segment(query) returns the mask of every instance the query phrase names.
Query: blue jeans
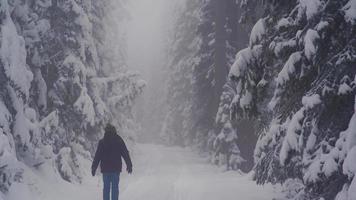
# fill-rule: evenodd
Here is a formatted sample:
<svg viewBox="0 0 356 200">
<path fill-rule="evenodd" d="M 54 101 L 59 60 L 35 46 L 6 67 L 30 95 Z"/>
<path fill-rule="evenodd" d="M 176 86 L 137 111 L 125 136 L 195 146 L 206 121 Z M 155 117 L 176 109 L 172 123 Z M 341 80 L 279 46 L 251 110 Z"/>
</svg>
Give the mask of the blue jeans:
<svg viewBox="0 0 356 200">
<path fill-rule="evenodd" d="M 104 185 L 103 192 L 103 200 L 110 200 L 110 190 L 111 192 L 111 200 L 118 200 L 119 194 L 119 180 L 120 174 L 118 173 L 103 173 L 103 181 Z"/>
</svg>

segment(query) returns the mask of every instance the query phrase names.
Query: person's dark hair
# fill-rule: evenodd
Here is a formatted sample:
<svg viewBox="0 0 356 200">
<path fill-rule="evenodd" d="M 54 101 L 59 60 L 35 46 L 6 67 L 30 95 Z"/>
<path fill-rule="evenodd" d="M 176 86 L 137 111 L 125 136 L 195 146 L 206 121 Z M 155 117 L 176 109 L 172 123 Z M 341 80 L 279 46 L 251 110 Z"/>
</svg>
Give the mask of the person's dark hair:
<svg viewBox="0 0 356 200">
<path fill-rule="evenodd" d="M 104 140 L 106 138 L 111 138 L 113 136 L 117 135 L 117 133 L 116 129 L 112 124 L 108 123 L 105 128 Z"/>
</svg>

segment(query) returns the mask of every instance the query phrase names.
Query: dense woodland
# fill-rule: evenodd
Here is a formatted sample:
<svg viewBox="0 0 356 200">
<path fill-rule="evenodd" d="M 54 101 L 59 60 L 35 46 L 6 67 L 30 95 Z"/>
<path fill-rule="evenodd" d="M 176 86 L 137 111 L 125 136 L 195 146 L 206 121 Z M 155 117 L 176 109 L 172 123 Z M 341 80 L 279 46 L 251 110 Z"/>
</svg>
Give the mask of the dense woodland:
<svg viewBox="0 0 356 200">
<path fill-rule="evenodd" d="M 167 38 L 166 70 L 162 74 L 165 78 L 164 95 L 157 97 L 166 102 L 161 111 L 149 117 L 160 120 L 156 135 L 159 143 L 188 147 L 199 150 L 201 156 L 208 157 L 211 163 L 233 170 L 252 173 L 256 184 L 281 184 L 286 199 L 303 200 L 356 200 L 356 117 L 355 112 L 356 68 L 356 0 L 187 0 L 171 8 L 173 18 Z M 108 122 L 113 123 L 126 140 L 135 143 L 144 132 L 134 118 L 132 110 L 136 99 L 145 89 L 145 82 L 127 66 L 127 48 L 124 25 L 130 18 L 126 0 L 2 0 L 0 4 L 0 193 L 6 194 L 13 183 L 21 181 L 24 170 L 46 166 L 59 173 L 64 180 L 80 184 L 87 173 L 97 140 L 102 137 L 104 125 Z M 220 154 L 231 154 L 227 161 L 220 158 Z"/>
<path fill-rule="evenodd" d="M 177 22 L 172 55 L 170 86 L 168 98 L 169 108 L 165 125 L 171 142 L 182 145 L 192 145 L 209 152 L 214 157 L 218 149 L 213 145 L 223 140 L 234 143 L 229 145 L 230 151 L 240 153 L 239 164 L 242 171 L 250 170 L 253 162 L 254 178 L 258 184 L 271 183 L 284 183 L 286 198 L 297 199 L 352 199 L 355 190 L 354 169 L 356 132 L 354 125 L 356 44 L 355 39 L 355 1 L 324 1 L 320 0 L 264 1 L 251 0 L 235 2 L 234 0 L 213 1 L 198 1 L 189 1 Z M 228 127 L 233 130 L 227 136 L 221 133 L 222 127 Z"/>
<path fill-rule="evenodd" d="M 21 181 L 21 176 L 26 167 L 34 168 L 54 163 L 53 170 L 57 170 L 64 180 L 80 183 L 87 170 L 83 163 L 88 164 L 97 141 L 101 137 L 103 127 L 109 121 L 119 127 L 121 132 L 132 137 L 136 126 L 132 119 L 131 108 L 133 101 L 140 93 L 145 85 L 138 75 L 127 70 L 125 63 L 125 45 L 124 36 L 119 27 L 127 17 L 121 1 L 85 1 L 61 0 L 9 1 L 5 0 L 0 3 L 1 58 L 0 67 L 1 71 L 0 98 L 0 175 L 1 179 L 0 191 L 6 193 L 13 181 Z M 118 8 L 122 14 L 122 18 L 118 19 L 110 15 Z"/>
</svg>

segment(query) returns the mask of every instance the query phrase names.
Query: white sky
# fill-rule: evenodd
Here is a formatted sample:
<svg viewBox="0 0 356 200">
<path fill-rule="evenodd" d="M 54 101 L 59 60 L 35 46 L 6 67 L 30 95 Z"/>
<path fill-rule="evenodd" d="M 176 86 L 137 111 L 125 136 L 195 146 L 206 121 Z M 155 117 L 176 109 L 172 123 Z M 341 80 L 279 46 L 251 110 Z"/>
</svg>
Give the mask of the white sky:
<svg viewBox="0 0 356 200">
<path fill-rule="evenodd" d="M 164 40 L 166 32 L 165 27 L 166 20 L 169 15 L 167 7 L 170 0 L 131 0 L 129 8 L 132 19 L 128 22 L 128 63 L 130 68 L 138 70 L 146 80 L 151 78 L 150 74 L 157 70 L 158 64 L 164 60 L 163 54 Z"/>
<path fill-rule="evenodd" d="M 168 35 L 168 31 L 172 30 L 173 22 L 172 9 L 179 4 L 185 0 L 130 0 L 129 11 L 131 15 L 131 19 L 128 23 L 128 65 L 130 69 L 138 71 L 147 84 L 143 94 L 135 105 L 135 117 L 142 126 L 143 133 L 141 138 L 145 140 L 150 141 L 158 136 L 163 121 L 165 104 L 165 97 L 168 63 L 166 53 Z"/>
</svg>

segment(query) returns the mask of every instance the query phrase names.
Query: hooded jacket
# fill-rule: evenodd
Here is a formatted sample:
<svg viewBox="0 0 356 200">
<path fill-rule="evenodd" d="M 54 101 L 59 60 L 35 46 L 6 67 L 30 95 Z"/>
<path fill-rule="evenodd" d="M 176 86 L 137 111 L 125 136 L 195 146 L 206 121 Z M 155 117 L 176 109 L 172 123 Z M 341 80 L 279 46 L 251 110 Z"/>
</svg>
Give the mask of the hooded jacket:
<svg viewBox="0 0 356 200">
<path fill-rule="evenodd" d="M 94 174 L 100 162 L 101 172 L 104 173 L 113 173 L 118 172 L 119 174 L 122 170 L 122 157 L 125 161 L 126 165 L 128 169 L 132 169 L 132 163 L 129 154 L 129 152 L 122 138 L 114 132 L 106 132 L 103 139 L 100 140 L 98 145 L 92 165 L 92 170 Z"/>
</svg>

